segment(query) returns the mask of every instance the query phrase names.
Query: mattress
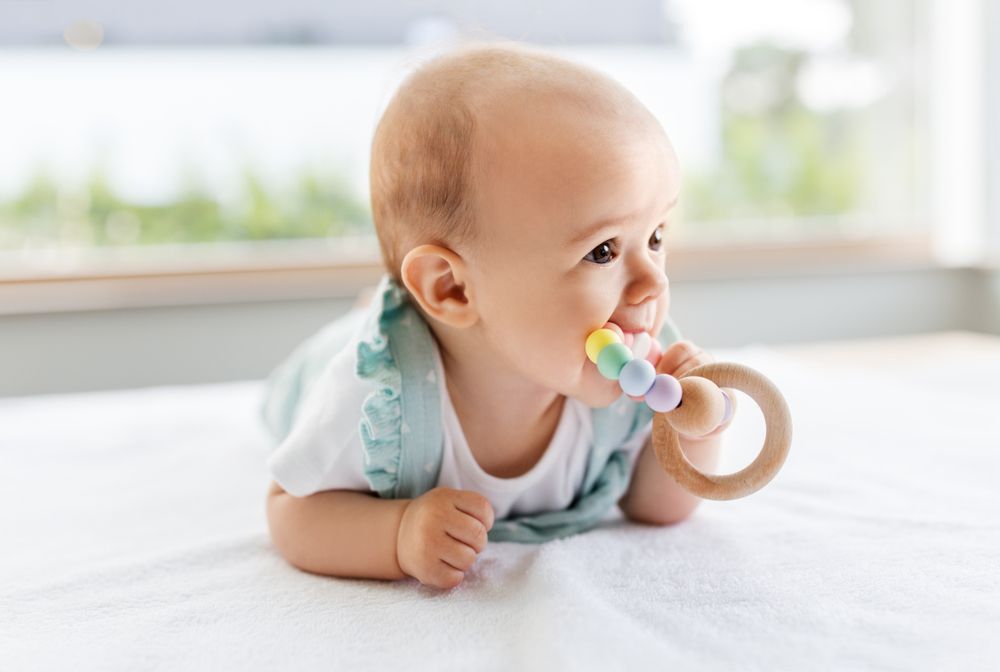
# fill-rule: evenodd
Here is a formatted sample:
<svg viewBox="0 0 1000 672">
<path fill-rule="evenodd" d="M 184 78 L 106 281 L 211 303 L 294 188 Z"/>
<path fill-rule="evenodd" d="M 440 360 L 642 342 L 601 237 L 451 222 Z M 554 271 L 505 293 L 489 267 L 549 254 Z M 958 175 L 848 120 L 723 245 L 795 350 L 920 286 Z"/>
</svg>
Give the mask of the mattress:
<svg viewBox="0 0 1000 672">
<path fill-rule="evenodd" d="M 284 561 L 269 541 L 264 510 L 268 440 L 256 417 L 263 381 L 0 399 L 0 670 L 267 669 L 577 669 L 996 669 L 1000 646 L 1000 339 L 962 331 L 887 339 L 777 347 L 757 345 L 714 351 L 717 360 L 746 363 L 770 377 L 784 393 L 794 417 L 794 439 L 786 466 L 766 488 L 742 500 L 703 503 L 689 520 L 667 528 L 634 524 L 612 511 L 596 530 L 541 545 L 489 543 L 460 586 L 446 592 L 408 580 L 393 582 L 325 577 L 299 571 Z M 724 439 L 723 471 L 736 470 L 751 460 L 763 441 L 762 416 L 747 396 L 740 395 L 738 417 Z"/>
</svg>

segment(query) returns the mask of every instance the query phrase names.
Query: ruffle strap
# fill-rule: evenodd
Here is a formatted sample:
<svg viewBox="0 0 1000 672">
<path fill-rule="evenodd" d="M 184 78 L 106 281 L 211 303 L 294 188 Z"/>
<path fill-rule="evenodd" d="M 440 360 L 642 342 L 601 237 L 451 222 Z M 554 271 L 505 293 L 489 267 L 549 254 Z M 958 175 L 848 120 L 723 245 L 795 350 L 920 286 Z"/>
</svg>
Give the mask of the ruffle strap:
<svg viewBox="0 0 1000 672">
<path fill-rule="evenodd" d="M 386 273 L 376 289 L 373 309 L 361 333 L 357 348 L 357 375 L 376 384 L 377 388 L 364 399 L 359 430 L 364 449 L 364 473 L 372 488 L 383 498 L 416 497 L 435 486 L 440 469 L 442 440 L 440 401 L 435 382 L 432 334 L 412 303 L 407 291 Z"/>
<path fill-rule="evenodd" d="M 414 498 L 436 487 L 442 459 L 443 436 L 440 397 L 433 356 L 435 346 L 432 333 L 407 292 L 386 273 L 376 290 L 373 307 L 361 332 L 357 348 L 357 375 L 376 384 L 363 403 L 360 434 L 364 449 L 364 472 L 371 486 L 382 498 Z M 625 493 L 629 481 L 628 458 L 620 446 L 652 420 L 652 413 L 624 396 L 607 408 L 592 409 L 594 437 L 580 493 L 568 509 L 513 517 L 496 521 L 488 536 L 490 540 L 535 543 L 574 534 L 595 526 Z M 659 337 L 664 346 L 681 336 L 669 319 Z"/>
</svg>

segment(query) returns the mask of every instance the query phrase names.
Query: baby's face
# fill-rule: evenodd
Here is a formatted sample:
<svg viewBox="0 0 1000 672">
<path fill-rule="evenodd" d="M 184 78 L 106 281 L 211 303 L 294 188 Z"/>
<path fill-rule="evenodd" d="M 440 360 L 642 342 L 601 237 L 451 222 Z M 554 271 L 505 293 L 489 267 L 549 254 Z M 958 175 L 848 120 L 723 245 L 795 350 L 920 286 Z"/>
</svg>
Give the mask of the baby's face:
<svg viewBox="0 0 1000 672">
<path fill-rule="evenodd" d="M 477 194 L 479 244 L 468 265 L 480 319 L 477 328 L 501 360 L 498 366 L 512 367 L 539 384 L 595 407 L 607 406 L 623 394 L 616 381 L 605 379 L 585 354 L 585 340 L 590 333 L 611 320 L 627 332 L 645 331 L 656 338 L 669 311 L 669 289 L 666 268 L 666 225 L 679 191 L 678 167 L 672 147 L 658 127 L 636 123 L 625 125 L 578 116 L 539 114 L 525 109 L 508 111 L 500 122 L 504 131 L 491 134 L 485 179 Z"/>
</svg>

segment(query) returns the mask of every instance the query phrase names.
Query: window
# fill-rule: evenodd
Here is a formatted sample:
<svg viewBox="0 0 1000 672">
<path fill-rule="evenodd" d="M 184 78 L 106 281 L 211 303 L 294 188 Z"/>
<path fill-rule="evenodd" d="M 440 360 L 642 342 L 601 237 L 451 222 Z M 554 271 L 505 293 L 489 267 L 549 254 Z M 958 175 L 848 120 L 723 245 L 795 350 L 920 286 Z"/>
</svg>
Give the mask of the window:
<svg viewBox="0 0 1000 672">
<path fill-rule="evenodd" d="M 686 179 L 673 244 L 728 245 L 740 242 L 828 240 L 925 232 L 928 227 L 928 166 L 926 1 L 794 0 L 668 0 L 591 3 L 583 13 L 576 2 L 400 2 L 324 5 L 301 0 L 282 3 L 177 1 L 156 10 L 118 3 L 83 19 L 57 4 L 44 2 L 0 3 L 0 90 L 5 101 L 0 136 L 0 253 L 4 269 L 72 270 L 81 259 L 102 260 L 158 248 L 160 258 L 186 258 L 191 245 L 212 249 L 293 247 L 329 249 L 344 238 L 372 240 L 367 182 L 368 146 L 381 107 L 413 62 L 459 35 L 498 35 L 533 43 L 606 71 L 631 89 L 658 116 L 678 150 Z"/>
</svg>

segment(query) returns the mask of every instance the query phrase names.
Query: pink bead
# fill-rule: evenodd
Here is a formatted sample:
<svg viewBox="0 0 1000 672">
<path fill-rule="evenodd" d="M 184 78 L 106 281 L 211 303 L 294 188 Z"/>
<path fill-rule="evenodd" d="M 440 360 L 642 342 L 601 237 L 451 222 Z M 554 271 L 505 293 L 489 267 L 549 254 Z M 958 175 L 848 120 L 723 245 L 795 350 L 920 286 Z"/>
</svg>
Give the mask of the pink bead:
<svg viewBox="0 0 1000 672">
<path fill-rule="evenodd" d="M 646 356 L 646 359 L 656 367 L 662 354 L 662 348 L 657 338 L 651 338 L 649 351 Z"/>
<path fill-rule="evenodd" d="M 682 393 L 681 385 L 677 379 L 667 374 L 657 374 L 652 386 L 645 396 L 645 402 L 654 412 L 669 412 L 676 408 L 681 401 Z"/>
<path fill-rule="evenodd" d="M 635 333 L 624 333 L 624 337 L 623 340 L 625 345 L 631 349 L 634 343 Z"/>
</svg>

